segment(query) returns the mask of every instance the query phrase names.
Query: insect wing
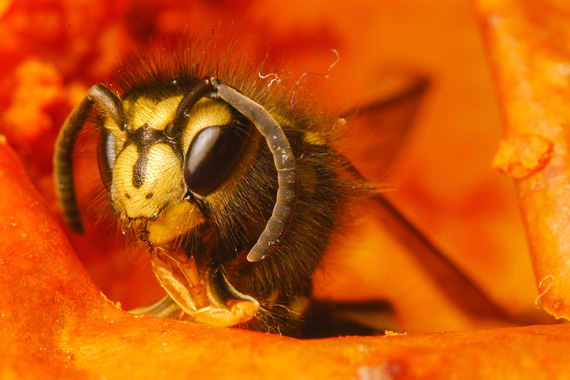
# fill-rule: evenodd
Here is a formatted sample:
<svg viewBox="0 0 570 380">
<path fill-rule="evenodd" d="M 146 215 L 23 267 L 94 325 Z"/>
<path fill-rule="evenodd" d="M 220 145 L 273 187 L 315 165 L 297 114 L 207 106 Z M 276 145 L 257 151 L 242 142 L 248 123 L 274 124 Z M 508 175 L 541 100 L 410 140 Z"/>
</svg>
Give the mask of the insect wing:
<svg viewBox="0 0 570 380">
<path fill-rule="evenodd" d="M 365 105 L 348 111 L 344 115 L 348 122 L 348 129 L 339 136 L 342 140 L 338 148 L 368 180 L 374 182 L 382 180 L 394 161 L 394 157 L 402 145 L 412 126 L 418 111 L 427 91 L 429 83 L 426 78 L 418 76 L 416 77 L 396 77 L 387 79 L 388 84 L 381 89 L 376 100 Z"/>
</svg>

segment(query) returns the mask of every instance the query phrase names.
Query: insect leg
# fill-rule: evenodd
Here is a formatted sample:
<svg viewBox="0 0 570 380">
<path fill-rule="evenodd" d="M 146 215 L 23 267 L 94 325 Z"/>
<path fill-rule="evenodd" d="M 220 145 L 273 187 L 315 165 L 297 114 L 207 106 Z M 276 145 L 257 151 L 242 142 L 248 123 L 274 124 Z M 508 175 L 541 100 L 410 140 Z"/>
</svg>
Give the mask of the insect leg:
<svg viewBox="0 0 570 380">
<path fill-rule="evenodd" d="M 170 295 L 167 295 L 161 299 L 153 304 L 144 307 L 140 307 L 129 311 L 130 313 L 137 314 L 146 314 L 154 316 L 160 318 L 167 318 L 171 317 L 176 313 L 182 313 L 182 310 L 178 304 L 174 301 Z"/>
</svg>

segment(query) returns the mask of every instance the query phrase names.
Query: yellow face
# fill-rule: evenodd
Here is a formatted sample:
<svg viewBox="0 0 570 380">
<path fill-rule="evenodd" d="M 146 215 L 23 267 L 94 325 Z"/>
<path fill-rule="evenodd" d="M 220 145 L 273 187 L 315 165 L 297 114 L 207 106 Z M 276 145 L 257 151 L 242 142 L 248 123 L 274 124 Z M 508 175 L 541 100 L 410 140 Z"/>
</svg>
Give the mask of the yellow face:
<svg viewBox="0 0 570 380">
<path fill-rule="evenodd" d="M 112 181 L 109 188 L 113 205 L 123 218 L 129 219 L 142 218 L 155 220 L 162 211 L 182 202 L 188 191 L 184 180 L 183 165 L 181 152 L 186 152 L 194 136 L 206 127 L 229 124 L 232 117 L 228 107 L 224 102 L 203 98 L 195 105 L 187 117 L 187 125 L 182 134 L 175 142 L 165 140 L 163 131 L 173 119 L 182 96 L 176 96 L 157 101 L 142 96 L 133 102 L 125 101 L 123 105 L 128 127 L 123 131 L 111 120 L 106 121 L 104 128 L 113 136 L 116 155 L 112 169 Z"/>
<path fill-rule="evenodd" d="M 155 219 L 162 210 L 170 204 L 175 204 L 182 201 L 186 191 L 179 159 L 167 144 L 156 144 L 146 152 L 147 166 L 144 181 L 139 187 L 133 185 L 134 167 L 139 157 L 136 147 L 132 145 L 127 146 L 118 156 L 113 169 L 113 180 L 111 188 L 111 196 L 115 209 L 125 217 L 130 218 L 141 218 Z"/>
</svg>

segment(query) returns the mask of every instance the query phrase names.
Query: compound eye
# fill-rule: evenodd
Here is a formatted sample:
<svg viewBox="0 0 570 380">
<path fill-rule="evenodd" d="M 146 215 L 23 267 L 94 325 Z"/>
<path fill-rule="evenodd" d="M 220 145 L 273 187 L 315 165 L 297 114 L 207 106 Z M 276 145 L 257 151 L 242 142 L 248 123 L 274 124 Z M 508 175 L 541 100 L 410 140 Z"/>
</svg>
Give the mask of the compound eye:
<svg viewBox="0 0 570 380">
<path fill-rule="evenodd" d="M 184 173 L 186 183 L 190 191 L 204 197 L 218 188 L 230 175 L 235 168 L 244 152 L 250 137 L 252 126 L 250 121 L 240 115 L 233 118 L 231 123 L 221 126 L 213 126 L 203 129 L 195 136 L 190 145 L 185 158 Z"/>
<path fill-rule="evenodd" d="M 100 175 L 106 189 L 109 190 L 112 182 L 112 173 L 115 161 L 116 153 L 116 141 L 113 135 L 104 128 L 102 128 L 99 135 L 97 146 L 97 161 Z"/>
</svg>

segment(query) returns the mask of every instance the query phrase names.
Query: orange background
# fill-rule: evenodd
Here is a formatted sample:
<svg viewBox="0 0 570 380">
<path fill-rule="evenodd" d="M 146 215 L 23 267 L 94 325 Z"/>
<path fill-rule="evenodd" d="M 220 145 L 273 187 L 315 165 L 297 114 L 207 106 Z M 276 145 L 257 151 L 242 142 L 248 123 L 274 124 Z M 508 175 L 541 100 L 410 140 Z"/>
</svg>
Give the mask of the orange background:
<svg viewBox="0 0 570 380">
<path fill-rule="evenodd" d="M 173 35 L 181 32 L 216 33 L 229 27 L 238 38 L 248 39 L 253 47 L 267 49 L 274 60 L 286 62 L 293 79 L 308 71 L 329 75 L 310 77 L 315 86 L 326 86 L 325 109 L 339 112 L 374 99 L 385 77 L 408 72 L 428 75 L 432 84 L 413 129 L 389 172 L 380 174 L 375 180 L 395 186 L 387 196 L 495 301 L 520 322 L 536 322 L 545 318 L 535 307 L 537 293 L 514 194 L 509 179 L 489 169 L 501 134 L 500 118 L 475 13 L 467 1 L 371 1 L 339 2 L 265 1 L 176 2 L 120 1 L 0 1 L 0 128 L 54 215 L 58 215 L 51 175 L 51 158 L 55 136 L 67 114 L 92 84 L 106 80 L 116 59 L 149 36 Z M 190 337 L 203 342 L 208 365 L 222 354 L 216 349 L 243 351 L 243 355 L 279 356 L 297 361 L 300 342 L 233 331 L 217 330 L 169 321 L 137 320 L 106 305 L 75 263 L 79 289 L 88 295 L 62 302 L 70 316 L 53 339 L 55 346 L 64 341 L 73 359 L 36 353 L 18 367 L 24 371 L 29 363 L 54 360 L 59 365 L 119 375 L 126 366 L 104 364 L 121 346 L 121 357 L 146 375 L 161 373 L 146 357 L 158 352 L 158 331 L 173 337 L 168 343 L 182 350 Z M 316 276 L 316 297 L 340 299 L 387 299 L 394 305 L 402 331 L 415 332 L 477 329 L 497 325 L 492 321 L 482 321 L 457 309 L 429 279 L 429 274 L 363 212 L 333 253 L 326 259 L 323 276 Z M 404 337 L 307 343 L 307 360 L 326 357 L 329 369 L 361 367 L 360 378 L 370 373 L 394 375 L 407 368 L 409 377 L 430 378 L 447 359 L 452 368 L 475 368 L 483 359 L 490 363 L 501 356 L 500 345 L 506 342 L 510 355 L 492 368 L 514 371 L 518 366 L 508 360 L 524 351 L 535 367 L 560 369 L 561 362 L 522 348 L 538 334 L 535 328 L 521 330 Z M 155 298 L 160 294 L 145 264 L 112 240 L 101 242 L 101 229 L 85 237 L 69 236 L 81 261 L 99 288 L 111 299 L 128 308 Z M 4 289 L 19 289 L 17 299 L 4 294 L 0 306 L 37 311 L 1 325 L 4 342 L 10 342 L 0 350 L 16 362 L 31 348 L 36 349 L 50 339 L 37 324 L 42 319 L 33 300 L 13 277 Z M 198 357 L 178 359 L 173 349 L 159 359 L 172 370 L 205 360 Z M 264 368 L 283 368 L 283 361 L 251 363 L 249 373 L 235 363 L 230 368 L 244 375 Z M 543 349 L 563 334 L 554 327 L 544 328 Z M 42 268 L 52 280 L 39 295 L 59 287 L 58 273 Z M 335 58 L 330 49 L 339 51 L 340 61 L 328 72 Z M 563 346 L 551 346 L 547 353 L 564 352 Z M 113 329 L 109 321 L 119 321 L 124 329 Z M 65 261 L 73 256 L 62 242 Z M 332 375 L 322 367 L 312 375 Z M 18 242 L 5 245 L 18 252 Z M 415 360 L 426 360 L 419 366 L 408 365 Z M 73 281 L 64 282 L 71 295 Z M 22 268 L 33 268 L 31 262 L 23 261 Z M 145 346 L 142 333 L 151 335 Z M 14 186 L 25 180 L 18 174 Z M 434 355 L 423 359 L 426 349 Z M 471 345 L 453 357 L 469 341 Z M 113 331 L 112 340 L 103 331 Z M 9 210 L 9 199 L 1 203 Z M 20 337 L 30 339 L 22 346 Z M 144 347 L 139 356 L 131 354 Z M 13 161 L 3 150 L 2 157 Z M 217 346 L 213 337 L 225 344 Z M 446 344 L 450 351 L 438 350 Z M 9 224 L 6 213 L 1 221 Z M 289 369 L 303 371 L 299 365 Z"/>
<path fill-rule="evenodd" d="M 489 169 L 500 133 L 500 122 L 490 77 L 474 15 L 467 2 L 438 0 L 429 2 L 361 1 L 349 5 L 342 2 L 261 2 L 231 1 L 214 5 L 207 2 L 188 2 L 184 4 L 142 2 L 95 6 L 90 2 L 19 2 L 7 7 L 3 19 L 1 49 L 4 75 L 2 81 L 2 131 L 24 160 L 36 184 L 55 207 L 49 165 L 53 139 L 67 112 L 83 96 L 88 86 L 108 78 L 113 62 L 137 42 L 149 36 L 170 35 L 186 30 L 200 34 L 213 30 L 220 35 L 227 27 L 260 49 L 268 48 L 270 56 L 287 64 L 292 78 L 306 72 L 327 73 L 329 77 L 308 76 L 314 86 L 326 86 L 330 96 L 322 101 L 329 110 L 341 111 L 374 99 L 387 76 L 418 72 L 429 77 L 432 84 L 420 111 L 419 119 L 391 169 L 374 179 L 395 188 L 387 196 L 461 268 L 486 290 L 491 298 L 516 315 L 531 312 L 536 297 L 528 255 L 509 180 Z M 405 331 L 432 331 L 472 328 L 473 324 L 435 295 L 425 295 L 435 291 L 421 268 L 384 238 L 370 222 L 361 222 L 369 229 L 355 247 L 348 242 L 348 251 L 325 268 L 327 280 L 315 290 L 318 296 L 330 298 L 384 298 L 404 304 L 398 308 Z M 96 234 L 92 239 L 72 237 L 81 247 L 78 252 L 94 279 L 108 296 L 128 308 L 157 297 L 158 289 L 141 296 L 140 283 L 153 281 L 148 274 L 143 281 L 133 270 L 147 272 L 145 264 L 122 253 L 122 245 L 113 256 L 93 248 L 100 236 Z M 340 61 L 328 71 L 335 58 L 330 48 L 338 50 Z M 448 309 L 449 315 L 442 319 L 440 307 Z"/>
</svg>

